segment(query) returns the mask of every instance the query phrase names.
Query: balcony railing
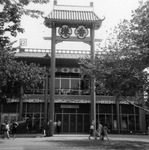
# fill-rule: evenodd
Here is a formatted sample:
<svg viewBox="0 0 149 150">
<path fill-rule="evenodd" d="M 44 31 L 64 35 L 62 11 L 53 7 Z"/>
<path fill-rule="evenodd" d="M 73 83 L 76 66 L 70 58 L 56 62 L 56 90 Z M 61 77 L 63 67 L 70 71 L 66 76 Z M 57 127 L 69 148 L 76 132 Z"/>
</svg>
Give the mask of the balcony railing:
<svg viewBox="0 0 149 150">
<path fill-rule="evenodd" d="M 81 90 L 79 89 L 55 89 L 55 95 L 90 95 L 90 90 L 88 89 Z M 36 89 L 32 91 L 30 90 L 25 90 L 25 94 L 40 94 L 44 95 L 45 93 L 45 89 Z M 100 89 L 99 91 L 98 89 L 96 92 L 96 95 L 113 96 L 111 94 L 107 93 L 101 93 Z M 50 94 L 50 89 L 48 89 L 48 94 Z"/>
<path fill-rule="evenodd" d="M 90 90 L 86 90 L 72 89 L 55 89 L 55 94 L 58 95 L 90 95 Z M 45 94 L 45 89 L 37 89 L 35 90 L 25 90 L 25 94 Z M 50 88 L 48 91 L 48 94 L 50 94 Z"/>
</svg>

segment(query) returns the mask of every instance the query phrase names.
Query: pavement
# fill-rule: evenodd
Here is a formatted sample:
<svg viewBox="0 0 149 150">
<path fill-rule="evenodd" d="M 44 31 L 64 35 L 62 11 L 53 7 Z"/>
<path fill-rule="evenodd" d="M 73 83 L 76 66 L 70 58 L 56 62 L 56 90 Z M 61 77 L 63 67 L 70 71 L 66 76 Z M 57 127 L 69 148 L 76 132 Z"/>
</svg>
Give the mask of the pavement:
<svg viewBox="0 0 149 150">
<path fill-rule="evenodd" d="M 103 142 L 99 140 L 96 140 L 92 138 L 89 140 L 88 138 L 89 134 L 54 134 L 53 136 L 49 137 L 43 137 L 43 135 L 39 134 L 17 134 L 17 136 L 15 140 L 11 139 L 13 138 L 7 139 L 0 139 L 0 150 L 68 150 L 66 149 L 73 150 L 87 150 L 85 149 L 92 150 L 96 150 L 94 149 L 101 150 L 109 150 L 109 146 L 111 143 L 111 147 L 110 150 L 125 150 L 125 149 L 125 145 L 128 144 L 128 146 L 126 150 L 133 150 L 131 149 L 138 150 L 142 149 L 144 150 L 148 150 L 149 148 L 149 135 L 135 135 L 129 134 L 131 135 L 115 134 L 109 134 L 109 141 L 105 139 Z M 120 148 L 117 146 L 121 146 Z"/>
<path fill-rule="evenodd" d="M 19 138 L 41 138 L 50 140 L 52 140 L 50 141 L 55 140 L 53 141 L 58 140 L 56 141 L 63 140 L 61 141 L 66 140 L 64 141 L 69 140 L 84 140 L 88 139 L 88 136 L 90 135 L 86 134 L 54 134 L 53 136 L 45 137 L 41 134 L 17 134 L 16 137 Z M 118 140 L 127 141 L 125 140 L 130 141 L 138 141 L 149 142 L 149 135 L 129 134 L 109 134 L 108 136 L 110 140 Z M 95 139 L 91 137 L 91 141 L 93 139 Z"/>
</svg>

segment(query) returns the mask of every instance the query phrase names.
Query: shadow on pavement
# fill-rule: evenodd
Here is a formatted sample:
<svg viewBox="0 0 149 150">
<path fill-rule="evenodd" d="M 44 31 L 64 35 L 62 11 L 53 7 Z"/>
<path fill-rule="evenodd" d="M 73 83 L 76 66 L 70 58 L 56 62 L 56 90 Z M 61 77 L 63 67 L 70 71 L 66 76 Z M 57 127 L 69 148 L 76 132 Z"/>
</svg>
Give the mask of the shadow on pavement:
<svg viewBox="0 0 149 150">
<path fill-rule="evenodd" d="M 47 142 L 55 144 L 59 147 L 66 147 L 67 149 L 67 147 L 71 148 L 69 147 L 76 148 L 74 147 L 78 148 L 82 148 L 92 150 L 96 149 L 109 150 L 149 150 L 149 143 L 144 142 L 140 142 L 136 141 L 138 142 L 126 141 L 120 141 L 110 140 L 108 141 L 104 140 L 106 141 L 96 140 L 85 140 L 81 141 L 77 140 L 69 140 L 65 141 L 57 140 L 53 141 L 55 140 L 49 141 L 51 140 L 46 140 L 44 141 L 40 141 L 43 142 Z"/>
</svg>

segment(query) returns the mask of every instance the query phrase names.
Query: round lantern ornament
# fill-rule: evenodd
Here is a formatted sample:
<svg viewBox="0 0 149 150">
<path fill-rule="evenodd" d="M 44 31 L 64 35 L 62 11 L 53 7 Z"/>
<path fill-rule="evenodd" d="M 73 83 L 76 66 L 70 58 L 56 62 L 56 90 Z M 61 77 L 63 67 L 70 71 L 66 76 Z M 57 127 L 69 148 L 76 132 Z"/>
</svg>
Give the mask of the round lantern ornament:
<svg viewBox="0 0 149 150">
<path fill-rule="evenodd" d="M 78 26 L 75 30 L 75 35 L 80 39 L 84 39 L 88 34 L 88 29 L 87 29 L 82 25 Z"/>
<path fill-rule="evenodd" d="M 61 37 L 65 39 L 69 38 L 69 37 L 72 33 L 72 29 L 67 25 L 63 25 L 63 26 L 59 28 L 58 32 Z"/>
</svg>

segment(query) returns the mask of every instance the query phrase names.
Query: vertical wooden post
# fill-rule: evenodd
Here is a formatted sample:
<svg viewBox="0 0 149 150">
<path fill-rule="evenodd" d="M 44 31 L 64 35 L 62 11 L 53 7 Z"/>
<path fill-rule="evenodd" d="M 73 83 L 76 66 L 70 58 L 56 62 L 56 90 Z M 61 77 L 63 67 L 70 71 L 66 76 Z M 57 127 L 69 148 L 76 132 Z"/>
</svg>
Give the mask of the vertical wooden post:
<svg viewBox="0 0 149 150">
<path fill-rule="evenodd" d="M 144 110 L 139 109 L 139 128 L 142 133 L 145 133 L 146 131 L 146 114 Z M 143 101 L 142 103 L 142 107 L 144 108 L 145 107 L 145 103 Z"/>
<path fill-rule="evenodd" d="M 96 128 L 96 102 L 95 87 L 95 81 L 94 76 L 91 81 L 91 122 L 94 121 L 95 123 L 95 130 Z M 91 29 L 91 62 L 94 63 L 95 57 L 95 45 L 94 47 L 95 41 L 94 42 L 95 35 L 95 31 L 93 26 Z"/>
<path fill-rule="evenodd" d="M 56 40 L 56 28 L 55 23 L 53 23 L 52 28 L 52 32 L 51 47 L 51 67 L 50 74 L 51 72 L 50 89 L 50 101 L 49 116 L 50 116 L 49 121 L 49 136 L 53 136 L 54 130 L 54 107 L 55 91 L 55 46 L 56 42 L 55 44 Z"/>
<path fill-rule="evenodd" d="M 46 67 L 46 71 L 45 82 L 45 91 L 44 95 L 45 93 L 44 100 L 44 120 L 46 124 L 47 122 L 47 111 L 48 97 L 48 71 Z"/>
<path fill-rule="evenodd" d="M 23 87 L 21 84 L 20 91 L 20 95 L 19 108 L 19 120 L 20 122 L 22 118 L 23 104 L 23 96 L 24 92 Z"/>
<path fill-rule="evenodd" d="M 119 102 L 119 96 L 116 96 L 116 111 L 117 125 L 117 130 L 119 134 L 120 132 L 120 115 L 119 111 L 120 113 Z"/>
</svg>

